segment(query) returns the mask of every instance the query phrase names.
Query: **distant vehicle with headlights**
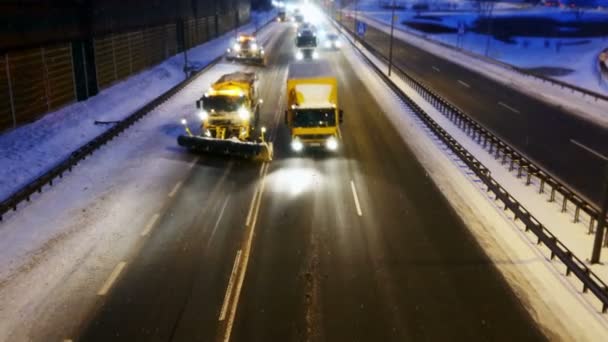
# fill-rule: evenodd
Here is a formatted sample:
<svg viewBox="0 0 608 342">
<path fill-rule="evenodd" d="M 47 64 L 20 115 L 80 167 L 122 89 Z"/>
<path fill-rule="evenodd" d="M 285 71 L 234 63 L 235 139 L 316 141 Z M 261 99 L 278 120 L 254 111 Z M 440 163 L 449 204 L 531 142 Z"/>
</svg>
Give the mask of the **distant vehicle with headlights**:
<svg viewBox="0 0 608 342">
<path fill-rule="evenodd" d="M 341 43 L 337 34 L 333 33 L 329 33 L 325 35 L 323 42 L 323 46 L 325 49 L 332 50 L 336 50 L 341 48 Z"/>
<path fill-rule="evenodd" d="M 259 65 L 265 65 L 265 53 L 263 47 L 258 44 L 256 37 L 251 35 L 245 34 L 240 34 L 231 47 L 227 49 L 227 54 L 226 56 L 227 60 L 233 60 L 241 62 L 258 64 Z"/>
<path fill-rule="evenodd" d="M 296 50 L 296 60 L 309 59 L 318 59 L 318 52 L 316 51 L 317 45 L 317 37 L 314 31 L 309 29 L 305 30 L 298 30 L 295 40 Z"/>
<path fill-rule="evenodd" d="M 320 149 L 334 152 L 340 150 L 341 140 L 340 124 L 343 120 L 343 113 L 339 106 L 338 99 L 338 86 L 337 79 L 327 61 L 317 61 L 311 62 L 293 63 L 289 65 L 287 84 L 287 109 L 285 113 L 284 121 L 289 129 L 291 138 L 291 149 L 297 153 L 313 149 Z"/>
<path fill-rule="evenodd" d="M 285 10 L 279 10 L 277 16 L 277 21 L 280 22 L 285 22 L 287 21 L 287 17 L 286 12 Z"/>
<path fill-rule="evenodd" d="M 184 118 L 182 122 L 186 130 L 186 135 L 181 135 L 178 139 L 178 144 L 196 152 L 212 153 L 251 158 L 258 158 L 266 160 L 270 160 L 272 156 L 272 146 L 265 142 L 264 137 L 265 129 L 261 127 L 259 140 L 254 139 L 254 134 L 259 124 L 260 108 L 262 100 L 258 98 L 258 78 L 254 72 L 239 72 L 224 75 L 214 83 L 208 91 L 196 102 L 200 121 L 200 130 L 199 134 L 193 134 L 189 128 Z"/>
</svg>

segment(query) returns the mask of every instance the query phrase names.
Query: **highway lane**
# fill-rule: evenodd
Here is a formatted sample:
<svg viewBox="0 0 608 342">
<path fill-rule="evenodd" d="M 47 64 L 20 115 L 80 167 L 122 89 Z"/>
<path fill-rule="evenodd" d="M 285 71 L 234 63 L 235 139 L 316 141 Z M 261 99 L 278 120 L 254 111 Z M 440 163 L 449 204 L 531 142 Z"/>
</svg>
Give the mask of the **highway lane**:
<svg viewBox="0 0 608 342">
<path fill-rule="evenodd" d="M 472 340 L 537 341 L 546 339 L 467 229 L 432 182 L 385 116 L 356 73 L 340 53 L 323 53 L 322 58 L 330 58 L 339 77 L 340 97 L 345 113 L 343 150 L 336 157 L 319 154 L 297 156 L 288 151 L 289 137 L 286 130 L 279 131 L 275 144 L 276 156 L 269 169 L 254 244 L 231 335 L 232 341 L 369 341 Z"/>
<path fill-rule="evenodd" d="M 571 143 L 570 139 L 574 139 L 597 150 L 604 155 L 608 154 L 608 130 L 583 119 L 555 105 L 543 102 L 525 93 L 525 90 L 513 89 L 441 57 L 429 53 L 417 47 L 395 39 L 393 54 L 395 64 L 425 82 L 440 94 L 536 162 L 544 168 L 596 203 L 600 203 L 602 187 L 604 181 L 603 162 Z M 388 57 L 390 36 L 368 25 L 364 40 Z M 345 25 L 352 28 L 354 24 L 352 18 L 343 17 Z"/>
<path fill-rule="evenodd" d="M 125 340 L 170 341 L 210 341 L 215 337 L 227 287 L 230 279 L 234 260 L 242 239 L 246 220 L 261 167 L 261 163 L 211 156 L 202 156 L 188 178 L 172 194 L 168 208 L 149 232 L 149 237 L 140 250 L 134 251 L 120 275 L 109 289 L 107 294 L 100 296 L 96 310 L 84 318 L 78 340 L 92 341 Z M 292 55 L 289 49 L 293 43 L 288 26 L 281 26 L 275 34 L 279 36 L 276 45 L 280 53 L 274 53 L 268 48 L 270 67 L 260 70 L 260 95 L 265 101 L 262 107 L 261 122 L 269 129 L 268 134 L 272 137 L 276 125 L 278 97 L 283 88 L 287 62 Z"/>
<path fill-rule="evenodd" d="M 284 127 L 276 130 L 275 157 L 265 178 L 266 190 L 262 193 L 249 262 L 245 264 L 246 276 L 240 290 L 237 281 L 232 288 L 239 292 L 230 341 L 446 340 L 544 340 L 533 321 L 499 274 L 399 137 L 353 70 L 339 53 L 324 53 L 332 62 L 341 83 L 340 96 L 346 115 L 343 128 L 345 145 L 340 155 L 293 156 L 288 149 L 289 135 Z M 227 320 L 219 320 L 231 282 L 234 265 L 248 230 L 244 225 L 258 185 L 260 164 L 220 158 L 202 157 L 190 176 L 175 193 L 169 208 L 151 231 L 141 250 L 136 251 L 106 295 L 100 296 L 97 310 L 84 320 L 79 341 L 129 340 L 164 341 L 221 341 L 226 334 Z M 262 76 L 262 91 L 265 99 L 263 120 L 271 129 L 277 113 L 282 113 L 285 69 L 292 55 L 292 31 L 282 36 L 269 66 Z"/>
</svg>

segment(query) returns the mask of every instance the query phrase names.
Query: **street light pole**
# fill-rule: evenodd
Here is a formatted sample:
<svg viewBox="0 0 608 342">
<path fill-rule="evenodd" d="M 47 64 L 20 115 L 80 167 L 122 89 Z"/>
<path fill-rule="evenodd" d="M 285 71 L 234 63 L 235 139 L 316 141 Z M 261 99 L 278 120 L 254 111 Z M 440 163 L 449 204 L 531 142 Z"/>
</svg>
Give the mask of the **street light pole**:
<svg viewBox="0 0 608 342">
<path fill-rule="evenodd" d="M 602 206 L 598 217 L 597 218 L 597 222 L 592 253 L 590 261 L 593 265 L 600 262 L 602 243 L 604 235 L 604 230 L 606 226 L 606 216 L 608 212 L 608 157 L 605 156 L 589 147 L 571 138 L 570 142 L 604 162 L 604 194 Z"/>
<path fill-rule="evenodd" d="M 604 232 L 606 225 L 606 216 L 608 212 L 608 160 L 605 160 L 604 170 L 605 174 L 604 191 L 604 195 L 602 207 L 598 218 L 592 254 L 591 261 L 592 264 L 600 262 L 602 243 Z"/>
<path fill-rule="evenodd" d="M 394 24 L 395 16 L 395 7 L 396 5 L 395 0 L 393 0 L 392 4 L 391 25 L 390 37 L 389 54 L 389 59 L 388 74 L 389 78 L 391 76 L 392 68 L 393 45 Z"/>
</svg>

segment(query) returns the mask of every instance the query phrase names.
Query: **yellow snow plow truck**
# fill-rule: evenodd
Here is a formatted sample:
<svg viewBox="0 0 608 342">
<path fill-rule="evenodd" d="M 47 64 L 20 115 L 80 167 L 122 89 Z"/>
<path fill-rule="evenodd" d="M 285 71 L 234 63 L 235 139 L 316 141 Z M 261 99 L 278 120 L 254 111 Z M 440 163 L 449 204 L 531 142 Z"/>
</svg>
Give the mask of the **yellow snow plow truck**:
<svg viewBox="0 0 608 342">
<path fill-rule="evenodd" d="M 291 138 L 291 147 L 294 152 L 299 152 L 315 148 L 322 149 L 332 152 L 339 150 L 341 141 L 340 125 L 343 120 L 343 113 L 338 104 L 338 93 L 337 80 L 326 60 L 306 63 L 294 63 L 289 66 L 287 84 L 287 109 L 285 115 L 285 124 L 289 127 Z"/>
<path fill-rule="evenodd" d="M 272 160 L 272 145 L 264 140 L 265 127 L 260 128 L 259 138 L 256 140 L 253 136 L 259 124 L 260 107 L 262 100 L 258 98 L 257 86 L 258 80 L 256 74 L 251 72 L 236 72 L 224 75 L 213 84 L 209 90 L 197 102 L 198 115 L 201 121 L 200 135 L 194 135 L 188 127 L 186 120 L 182 120 L 187 133 L 178 137 L 178 144 L 192 151 L 266 160 Z"/>
</svg>

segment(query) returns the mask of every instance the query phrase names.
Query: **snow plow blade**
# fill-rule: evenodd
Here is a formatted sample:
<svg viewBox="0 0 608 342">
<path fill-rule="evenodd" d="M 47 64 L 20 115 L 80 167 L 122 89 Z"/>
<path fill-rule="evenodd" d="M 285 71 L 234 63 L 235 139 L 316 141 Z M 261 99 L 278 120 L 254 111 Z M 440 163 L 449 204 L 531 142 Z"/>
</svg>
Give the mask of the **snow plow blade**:
<svg viewBox="0 0 608 342">
<path fill-rule="evenodd" d="M 194 136 L 180 135 L 178 138 L 178 144 L 193 152 L 231 156 L 249 159 L 268 161 L 272 160 L 272 145 L 266 142 L 250 142 L 228 139 L 219 139 Z"/>
</svg>

